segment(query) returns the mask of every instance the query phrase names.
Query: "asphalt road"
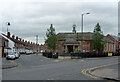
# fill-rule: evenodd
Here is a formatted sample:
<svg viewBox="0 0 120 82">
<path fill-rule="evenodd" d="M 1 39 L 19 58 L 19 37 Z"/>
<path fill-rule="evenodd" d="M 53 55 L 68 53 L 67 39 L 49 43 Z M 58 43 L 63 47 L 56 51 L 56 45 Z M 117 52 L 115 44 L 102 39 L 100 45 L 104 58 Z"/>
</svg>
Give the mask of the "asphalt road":
<svg viewBox="0 0 120 82">
<path fill-rule="evenodd" d="M 2 79 L 5 80 L 97 80 L 93 78 L 85 75 L 81 72 L 83 71 L 81 70 L 94 67 L 101 65 L 109 64 L 111 63 L 118 62 L 118 57 L 109 57 L 97 58 L 93 58 L 77 59 L 51 59 L 44 57 L 40 55 L 33 54 L 31 55 L 21 55 L 21 57 L 19 59 L 15 60 L 15 63 L 18 63 L 18 67 L 17 67 L 10 69 L 6 69 L 2 70 Z M 116 65 L 115 65 L 110 68 L 114 67 L 112 68 L 117 68 Z"/>
</svg>

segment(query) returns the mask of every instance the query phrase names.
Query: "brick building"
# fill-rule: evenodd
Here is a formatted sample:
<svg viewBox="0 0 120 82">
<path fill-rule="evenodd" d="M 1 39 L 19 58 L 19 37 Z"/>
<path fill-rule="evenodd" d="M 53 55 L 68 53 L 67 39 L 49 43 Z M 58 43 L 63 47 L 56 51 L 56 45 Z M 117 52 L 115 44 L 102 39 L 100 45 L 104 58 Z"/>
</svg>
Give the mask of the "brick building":
<svg viewBox="0 0 120 82">
<path fill-rule="evenodd" d="M 18 37 L 17 35 L 15 38 L 15 35 L 12 35 L 12 37 L 9 31 L 7 35 L 3 34 L 2 35 L 8 39 L 6 40 L 10 40 L 13 41 L 14 45 L 12 48 L 12 51 L 15 52 L 17 51 L 21 53 L 30 52 L 37 52 L 37 50 L 40 50 L 40 45 L 29 41 L 27 41 Z M 7 43 L 10 44 L 10 42 Z M 10 45 L 9 47 L 11 47 Z"/>
<path fill-rule="evenodd" d="M 108 34 L 107 37 L 112 38 L 110 39 L 114 40 L 115 44 L 115 46 L 114 46 L 116 51 L 119 51 L 119 40 L 117 36 L 112 35 Z"/>
<path fill-rule="evenodd" d="M 75 50 L 76 48 L 81 51 L 81 43 L 82 37 L 81 39 L 82 35 L 81 33 L 58 33 L 57 35 L 59 39 L 58 42 L 58 48 L 56 50 L 59 54 L 68 53 L 75 52 Z M 83 35 L 83 51 L 86 52 L 93 52 L 92 37 L 93 33 L 89 32 L 84 32 Z M 106 36 L 104 36 L 103 41 L 103 42 L 107 42 L 105 44 L 104 52 L 115 52 L 115 42 L 113 40 Z"/>
<path fill-rule="evenodd" d="M 4 57 L 5 55 L 5 49 L 9 48 L 8 47 L 8 42 L 9 42 L 5 37 L 4 38 L 0 32 L 0 57 Z"/>
</svg>

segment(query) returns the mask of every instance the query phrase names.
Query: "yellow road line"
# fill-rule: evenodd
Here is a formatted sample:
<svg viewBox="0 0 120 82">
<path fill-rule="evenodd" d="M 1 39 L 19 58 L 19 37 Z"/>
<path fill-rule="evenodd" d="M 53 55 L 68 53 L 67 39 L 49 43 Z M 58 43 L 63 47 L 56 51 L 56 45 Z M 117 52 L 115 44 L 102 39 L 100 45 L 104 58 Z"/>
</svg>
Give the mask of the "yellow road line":
<svg viewBox="0 0 120 82">
<path fill-rule="evenodd" d="M 105 64 L 107 65 L 102 65 L 90 68 L 84 69 L 82 71 L 83 74 L 90 77 L 95 79 L 99 79 L 99 77 L 92 75 L 91 75 L 86 72 L 90 72 L 88 71 L 99 68 L 108 66 L 120 63 L 120 62 L 114 62 L 116 63 Z"/>
</svg>

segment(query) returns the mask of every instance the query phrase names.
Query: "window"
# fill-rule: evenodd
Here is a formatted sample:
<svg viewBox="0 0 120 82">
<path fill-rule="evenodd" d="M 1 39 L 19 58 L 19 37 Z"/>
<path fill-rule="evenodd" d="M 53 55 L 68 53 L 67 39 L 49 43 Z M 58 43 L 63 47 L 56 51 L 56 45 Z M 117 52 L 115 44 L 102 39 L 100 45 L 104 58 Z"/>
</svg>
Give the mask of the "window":
<svg viewBox="0 0 120 82">
<path fill-rule="evenodd" d="M 114 44 L 114 52 L 116 49 L 116 44 Z"/>
<path fill-rule="evenodd" d="M 109 45 L 109 52 L 110 50 L 110 43 Z"/>
<path fill-rule="evenodd" d="M 106 51 L 108 51 L 108 42 L 106 45 Z"/>
</svg>

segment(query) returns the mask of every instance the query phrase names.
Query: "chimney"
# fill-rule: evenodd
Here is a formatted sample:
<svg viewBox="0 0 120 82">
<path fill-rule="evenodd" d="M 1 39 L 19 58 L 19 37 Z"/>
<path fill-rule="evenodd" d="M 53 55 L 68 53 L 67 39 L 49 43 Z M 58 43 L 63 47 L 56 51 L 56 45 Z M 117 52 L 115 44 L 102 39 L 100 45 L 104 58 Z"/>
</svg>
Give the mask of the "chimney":
<svg viewBox="0 0 120 82">
<path fill-rule="evenodd" d="M 8 32 L 7 35 L 8 38 L 10 38 L 10 32 Z"/>
<path fill-rule="evenodd" d="M 13 35 L 12 35 L 12 36 L 13 41 L 15 36 Z"/>
<path fill-rule="evenodd" d="M 30 44 L 29 40 L 28 43 L 29 44 Z"/>
<path fill-rule="evenodd" d="M 21 42 L 21 38 L 19 38 L 20 43 Z"/>
<path fill-rule="evenodd" d="M 27 41 L 24 42 L 27 43 Z"/>
<path fill-rule="evenodd" d="M 16 40 L 18 40 L 18 36 L 16 36 Z"/>
<path fill-rule="evenodd" d="M 24 42 L 24 39 L 21 41 Z"/>
<path fill-rule="evenodd" d="M 21 39 L 20 37 L 20 41 L 21 43 Z"/>
</svg>

